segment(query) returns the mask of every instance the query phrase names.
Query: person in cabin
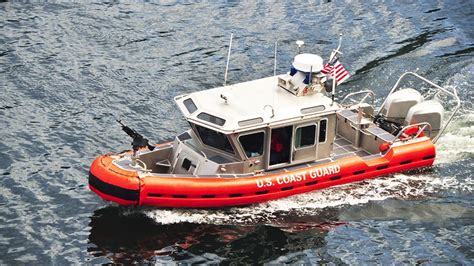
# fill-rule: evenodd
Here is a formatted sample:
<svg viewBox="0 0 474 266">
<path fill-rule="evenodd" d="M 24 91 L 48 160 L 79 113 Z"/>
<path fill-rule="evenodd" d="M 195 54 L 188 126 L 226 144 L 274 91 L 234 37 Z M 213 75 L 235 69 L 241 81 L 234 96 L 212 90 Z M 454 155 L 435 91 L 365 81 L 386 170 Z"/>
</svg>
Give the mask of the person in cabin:
<svg viewBox="0 0 474 266">
<path fill-rule="evenodd" d="M 289 161 L 289 153 L 291 137 L 291 127 L 285 127 L 283 128 L 273 129 L 271 137 L 270 158 L 270 164 L 277 164 L 287 162 Z"/>
</svg>

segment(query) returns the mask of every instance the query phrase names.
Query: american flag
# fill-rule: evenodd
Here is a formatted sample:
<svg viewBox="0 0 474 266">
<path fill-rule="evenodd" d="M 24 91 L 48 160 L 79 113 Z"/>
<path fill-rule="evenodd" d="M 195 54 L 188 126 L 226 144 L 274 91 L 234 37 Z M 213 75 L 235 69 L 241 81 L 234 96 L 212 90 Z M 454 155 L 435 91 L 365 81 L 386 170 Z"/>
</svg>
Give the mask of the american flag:
<svg viewBox="0 0 474 266">
<path fill-rule="evenodd" d="M 323 70 L 321 70 L 322 73 L 331 77 L 333 76 L 333 71 L 335 71 L 335 75 L 336 79 L 337 80 L 336 85 L 340 84 L 350 77 L 349 73 L 347 71 L 339 61 L 338 57 L 334 57 L 332 61 L 325 64 Z"/>
</svg>

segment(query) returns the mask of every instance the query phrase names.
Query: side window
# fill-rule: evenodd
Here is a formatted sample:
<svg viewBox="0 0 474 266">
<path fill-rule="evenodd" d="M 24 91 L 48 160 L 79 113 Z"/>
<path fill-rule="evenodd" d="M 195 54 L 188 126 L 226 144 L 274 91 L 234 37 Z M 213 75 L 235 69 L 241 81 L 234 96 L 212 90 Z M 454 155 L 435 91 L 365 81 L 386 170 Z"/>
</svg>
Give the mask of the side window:
<svg viewBox="0 0 474 266">
<path fill-rule="evenodd" d="M 296 131 L 295 138 L 295 148 L 302 148 L 314 145 L 315 143 L 315 139 L 316 125 L 307 125 L 309 126 L 298 127 Z"/>
<path fill-rule="evenodd" d="M 221 150 L 234 154 L 234 151 L 226 135 L 208 128 L 203 127 L 198 125 L 195 125 L 196 130 L 199 136 L 204 144 L 215 148 Z"/>
<path fill-rule="evenodd" d="M 255 157 L 259 156 L 263 154 L 264 138 L 264 132 L 259 132 L 257 133 L 245 135 L 239 137 L 239 140 L 244 150 L 246 155 L 248 158 Z"/>
<path fill-rule="evenodd" d="M 317 140 L 321 143 L 326 141 L 327 124 L 328 119 L 325 119 L 320 121 L 319 134 L 319 140 Z"/>
</svg>

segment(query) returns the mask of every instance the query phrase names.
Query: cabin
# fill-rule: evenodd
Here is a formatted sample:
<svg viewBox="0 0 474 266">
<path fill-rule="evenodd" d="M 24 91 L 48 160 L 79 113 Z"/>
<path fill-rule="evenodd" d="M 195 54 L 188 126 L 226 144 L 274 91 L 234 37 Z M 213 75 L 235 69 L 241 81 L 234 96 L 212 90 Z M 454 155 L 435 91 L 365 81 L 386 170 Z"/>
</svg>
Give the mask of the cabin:
<svg viewBox="0 0 474 266">
<path fill-rule="evenodd" d="M 190 129 L 176 138 L 169 166 L 172 173 L 200 175 L 212 174 L 257 173 L 317 160 L 330 157 L 336 132 L 336 112 L 341 108 L 327 96 L 324 87 L 325 76 L 319 72 L 324 68 L 320 56 L 309 54 L 298 54 L 289 73 L 285 74 L 178 96 L 174 98 L 177 105 L 190 125 Z"/>
<path fill-rule="evenodd" d="M 323 61 L 319 56 L 312 54 L 297 54 L 288 73 L 246 82 L 176 96 L 174 100 L 190 125 L 190 129 L 177 136 L 173 143 L 152 152 L 139 153 L 139 158 L 150 172 L 163 174 L 218 177 L 243 177 L 264 173 L 285 171 L 336 160 L 343 157 L 355 155 L 364 160 L 380 156 L 389 143 L 393 142 L 403 126 L 410 126 L 413 122 L 396 123 L 392 124 L 391 120 L 374 121 L 374 92 L 367 90 L 348 94 L 338 104 L 332 99 L 334 83 L 323 72 Z M 396 116 L 398 120 L 403 121 L 413 106 L 417 104 L 416 97 L 405 97 L 411 89 L 404 89 L 390 95 L 381 111 L 381 118 Z M 410 121 L 415 121 L 428 115 L 441 121 L 442 113 L 434 103 L 428 102 L 430 107 L 423 110 L 409 117 Z M 355 95 L 363 95 L 362 100 L 344 104 Z M 428 135 L 434 138 L 430 128 Z M 371 98 L 372 102 L 368 103 L 367 98 Z"/>
</svg>

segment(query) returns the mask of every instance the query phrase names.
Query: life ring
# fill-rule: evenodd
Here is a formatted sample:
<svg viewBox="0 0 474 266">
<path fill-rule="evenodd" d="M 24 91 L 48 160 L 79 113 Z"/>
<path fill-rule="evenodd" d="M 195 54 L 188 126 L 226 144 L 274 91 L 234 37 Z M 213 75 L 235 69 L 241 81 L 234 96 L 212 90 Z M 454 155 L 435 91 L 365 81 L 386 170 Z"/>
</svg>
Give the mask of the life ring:
<svg viewBox="0 0 474 266">
<path fill-rule="evenodd" d="M 409 128 L 402 133 L 400 137 L 400 140 L 405 141 L 412 138 L 417 134 L 420 129 L 419 127 L 413 127 Z M 424 136 L 424 132 L 422 131 L 418 136 L 418 137 L 422 137 Z"/>
<path fill-rule="evenodd" d="M 414 137 L 418 132 L 420 128 L 418 127 L 413 127 L 409 128 L 402 133 L 399 138 L 402 141 L 406 141 Z M 379 145 L 379 151 L 383 153 L 383 152 L 387 151 L 390 148 L 391 144 L 386 142 Z M 418 136 L 418 138 L 424 136 L 424 132 L 422 130 Z"/>
</svg>

